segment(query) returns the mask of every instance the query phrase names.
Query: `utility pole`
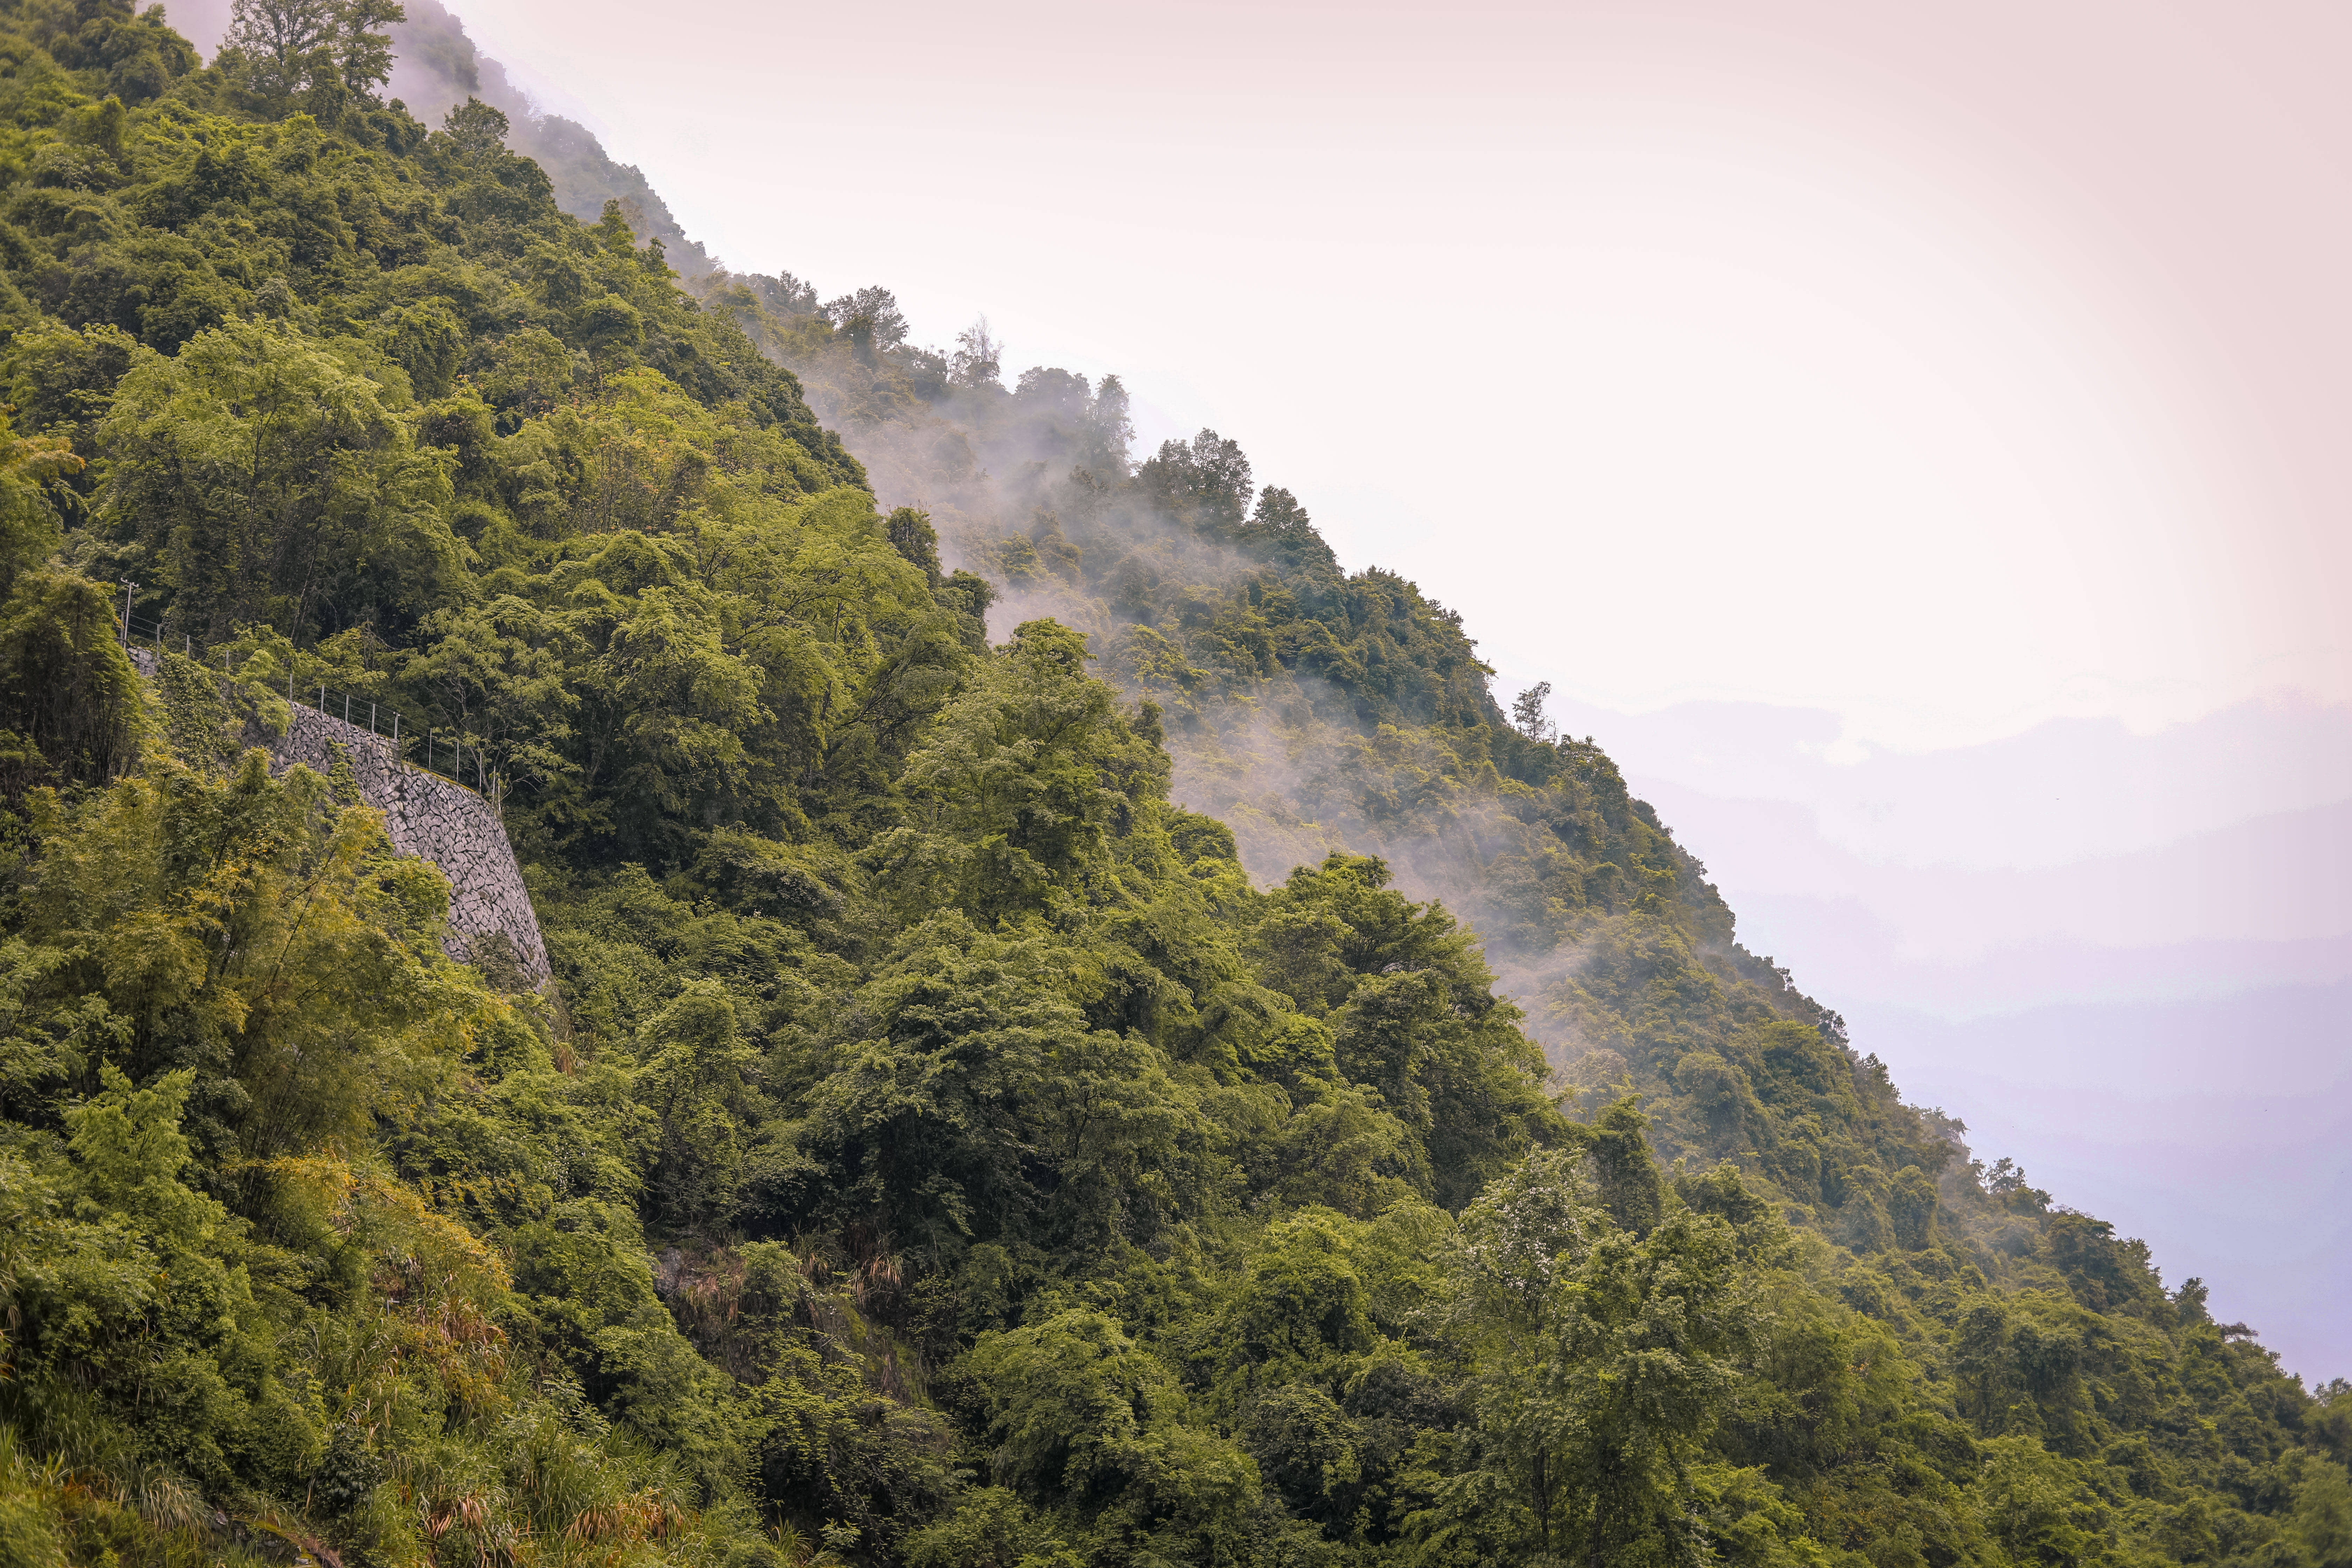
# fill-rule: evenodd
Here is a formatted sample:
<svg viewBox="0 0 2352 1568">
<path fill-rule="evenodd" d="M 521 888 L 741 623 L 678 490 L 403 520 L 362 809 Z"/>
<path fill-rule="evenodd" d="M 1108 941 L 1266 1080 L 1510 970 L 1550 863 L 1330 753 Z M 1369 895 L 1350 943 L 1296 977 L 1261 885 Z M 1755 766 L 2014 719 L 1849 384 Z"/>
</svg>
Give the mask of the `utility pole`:
<svg viewBox="0 0 2352 1568">
<path fill-rule="evenodd" d="M 125 591 L 121 618 L 123 638 L 126 647 L 130 646 L 131 640 L 130 615 L 132 594 L 138 585 L 131 579 L 120 580 Z"/>
</svg>

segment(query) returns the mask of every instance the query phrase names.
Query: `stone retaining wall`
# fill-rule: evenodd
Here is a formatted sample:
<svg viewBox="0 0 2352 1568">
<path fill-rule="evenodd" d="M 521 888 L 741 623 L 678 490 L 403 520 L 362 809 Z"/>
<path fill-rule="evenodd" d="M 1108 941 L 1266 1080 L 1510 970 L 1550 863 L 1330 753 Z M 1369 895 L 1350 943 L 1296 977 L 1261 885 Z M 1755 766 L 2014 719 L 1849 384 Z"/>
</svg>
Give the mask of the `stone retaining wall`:
<svg viewBox="0 0 2352 1568">
<path fill-rule="evenodd" d="M 397 852 L 430 860 L 446 875 L 451 888 L 448 950 L 452 957 L 467 961 L 478 939 L 494 931 L 504 935 L 522 973 L 533 985 L 543 984 L 551 975 L 543 939 L 508 836 L 491 804 L 474 791 L 395 759 L 388 738 L 296 702 L 288 734 L 268 743 L 279 773 L 298 763 L 325 776 L 334 771 L 338 750 L 347 756 L 362 802 L 383 814 L 389 837 Z M 142 674 L 152 679 L 157 672 L 152 655 L 134 648 L 131 655 Z"/>
</svg>

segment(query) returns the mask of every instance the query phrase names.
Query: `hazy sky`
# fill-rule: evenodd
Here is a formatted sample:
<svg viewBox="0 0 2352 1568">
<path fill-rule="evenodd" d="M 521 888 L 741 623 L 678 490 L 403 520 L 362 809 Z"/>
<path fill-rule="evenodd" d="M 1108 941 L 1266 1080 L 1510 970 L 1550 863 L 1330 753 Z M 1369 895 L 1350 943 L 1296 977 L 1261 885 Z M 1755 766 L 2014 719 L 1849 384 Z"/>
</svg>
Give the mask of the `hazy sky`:
<svg viewBox="0 0 2352 1568">
<path fill-rule="evenodd" d="M 936 342 L 985 310 L 1023 363 L 1119 370 L 1144 398 L 1153 437 L 1213 422 L 1307 502 L 1348 560 L 1403 569 L 1468 616 L 1508 685 L 1539 676 L 1611 708 L 1710 697 L 1809 704 L 1840 713 L 1848 742 L 1937 746 L 2011 732 L 2050 713 L 2113 714 L 2146 729 L 2270 689 L 2352 700 L 2342 588 L 2352 577 L 2341 433 L 2352 341 L 2352 103 L 2329 71 L 2352 46 L 2352 11 L 2326 5 L 1732 4 L 1494 7 L 1280 5 L 698 5 L 691 26 L 645 33 L 637 0 L 468 0 L 467 28 L 527 86 L 592 121 L 731 266 L 798 271 L 829 292 L 884 281 Z"/>
<path fill-rule="evenodd" d="M 1633 715 L 1569 707 L 1560 719 L 1603 738 L 1634 785 L 1710 868 L 1751 948 L 1790 966 L 1800 985 L 1845 1016 L 1856 1047 L 1885 1058 L 1907 1100 L 1962 1117 L 1979 1158 L 2013 1157 L 2060 1200 L 2148 1240 L 2168 1285 L 2202 1276 L 2221 1321 L 2250 1321 L 2289 1369 L 2321 1382 L 2352 1369 L 2352 710 L 2251 703 L 2143 736 L 2110 720 L 2056 720 L 1999 743 L 1832 763 L 1822 753 L 1842 725 L 1833 711 L 1715 702 Z"/>
<path fill-rule="evenodd" d="M 1982 1154 L 2014 1154 L 2064 1198 L 2155 1242 L 2168 1283 L 2203 1271 L 2224 1317 L 2251 1317 L 2298 1372 L 2352 1373 L 2352 1218 L 2345 1215 L 2352 1062 L 2352 6 L 1756 0 L 1626 5 L 1063 5 L 645 7 L 641 0 L 454 0 L 471 35 L 548 107 L 585 121 L 665 195 L 689 233 L 738 269 L 794 271 L 829 294 L 882 282 L 935 344 L 985 311 L 1009 359 L 1125 376 L 1150 441 L 1213 424 L 1307 504 L 1348 563 L 1401 569 L 1465 616 L 1508 694 L 1548 678 L 1572 728 L 1597 732 L 1719 879 L 1747 940 L 1846 1015 L 1913 1098 L 1967 1116 Z M 183 0 L 173 15 L 202 34 L 225 0 Z"/>
</svg>

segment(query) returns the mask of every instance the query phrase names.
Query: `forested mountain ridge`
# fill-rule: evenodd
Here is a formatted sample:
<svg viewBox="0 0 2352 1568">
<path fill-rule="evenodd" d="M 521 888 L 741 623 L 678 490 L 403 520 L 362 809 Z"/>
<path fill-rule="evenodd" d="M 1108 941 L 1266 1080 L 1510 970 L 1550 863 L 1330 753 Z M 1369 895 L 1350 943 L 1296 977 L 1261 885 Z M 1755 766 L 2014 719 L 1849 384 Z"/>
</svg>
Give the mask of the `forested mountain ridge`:
<svg viewBox="0 0 2352 1568">
<path fill-rule="evenodd" d="M 1134 464 L 1124 385 L 1040 367 L 1006 390 L 985 321 L 966 332 L 952 353 L 913 347 L 889 293 L 874 287 L 824 304 L 798 279 L 732 276 L 719 269 L 696 285 L 707 304 L 731 313 L 765 353 L 800 375 L 820 414 L 851 434 L 885 502 L 911 502 L 938 529 L 949 556 L 975 567 L 999 588 L 998 623 L 1042 611 L 1087 633 L 1115 683 L 1165 714 L 1179 798 L 1234 828 L 1238 858 L 1262 880 L 1335 852 L 1377 854 L 1408 890 L 1465 913 L 1557 1065 L 1610 1078 L 1594 1048 L 1625 1046 L 1579 981 L 1611 940 L 1672 910 L 1681 963 L 1706 965 L 1753 1005 L 1822 1028 L 1843 1045 L 1843 1024 L 1734 941 L 1734 920 L 1704 873 L 1591 741 L 1559 737 L 1542 711 L 1548 688 L 1522 694 L 1506 716 L 1460 618 L 1391 572 L 1345 573 L 1291 491 L 1258 487 L 1241 445 L 1207 429 Z M 1643 1091 L 1672 1094 L 1674 1082 L 1650 1074 Z"/>
<path fill-rule="evenodd" d="M 1132 463 L 1121 389 L 1042 369 L 1007 388 L 984 332 L 946 355 L 909 350 L 889 297 L 713 273 L 692 296 L 618 210 L 579 223 L 484 104 L 428 128 L 383 100 L 391 6 L 267 4 L 214 68 L 127 5 L 0 1 L 0 251 L 11 427 L 0 450 L 0 1559 L 30 1563 L 2352 1563 L 2352 1399 L 2308 1390 L 2105 1226 L 1965 1152 L 1735 932 L 1722 900 L 1594 745 L 1545 735 L 1539 699 L 1500 713 L 1459 621 L 1392 574 L 1341 572 L 1292 496 L 1256 489 L 1238 446 L 1210 434 Z M 270 776 L 247 746 L 320 682 L 394 705 L 496 759 L 559 979 L 545 996 L 442 955 L 446 890 L 333 776 Z M 142 689 L 112 635 L 123 580 L 135 615 L 188 650 Z"/>
<path fill-rule="evenodd" d="M 639 169 L 614 161 L 587 128 L 562 116 L 542 111 L 511 81 L 501 64 L 480 55 L 457 17 L 437 0 L 417 0 L 402 5 L 404 16 L 386 28 L 395 57 L 383 93 L 399 97 L 419 120 L 436 124 L 448 110 L 474 98 L 509 116 L 508 147 L 539 163 L 548 175 L 558 208 L 587 222 L 595 221 L 606 201 L 617 202 L 625 217 L 642 239 L 662 241 L 667 262 L 688 279 L 704 277 L 716 266 L 700 245 L 690 239 Z"/>
</svg>

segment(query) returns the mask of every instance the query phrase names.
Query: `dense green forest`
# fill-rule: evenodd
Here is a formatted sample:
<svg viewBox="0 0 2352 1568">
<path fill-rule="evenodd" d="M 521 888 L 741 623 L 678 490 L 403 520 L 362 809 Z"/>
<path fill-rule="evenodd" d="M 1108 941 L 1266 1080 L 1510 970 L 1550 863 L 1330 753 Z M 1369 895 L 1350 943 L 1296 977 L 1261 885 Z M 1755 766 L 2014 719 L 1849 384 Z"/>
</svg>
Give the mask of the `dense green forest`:
<svg viewBox="0 0 2352 1568">
<path fill-rule="evenodd" d="M 916 347 L 890 295 L 671 263 L 683 240 L 583 132 L 556 169 L 516 153 L 516 118 L 477 97 L 425 123 L 384 96 L 400 37 L 439 40 L 449 81 L 488 80 L 453 18 L 373 0 L 247 0 L 215 64 L 121 0 L 0 0 L 0 1562 L 32 1564 L 1259 1564 L 2352 1565 L 2352 1388 L 2308 1389 L 2114 1229 L 1968 1152 L 1960 1123 L 1909 1106 L 1836 1017 L 1744 948 L 1704 870 L 1591 742 L 1550 734 L 1538 690 L 1502 710 L 1458 618 L 1393 574 L 1343 571 L 1300 505 L 1213 431 L 1135 461 L 1124 387 L 1045 368 L 1006 376 L 984 325 L 945 352 Z M 557 976 L 542 992 L 443 952 L 449 890 L 339 778 L 265 765 L 290 690 L 322 684 L 397 707 L 494 759 Z M 114 635 L 125 596 L 164 650 L 142 682 Z"/>
</svg>

